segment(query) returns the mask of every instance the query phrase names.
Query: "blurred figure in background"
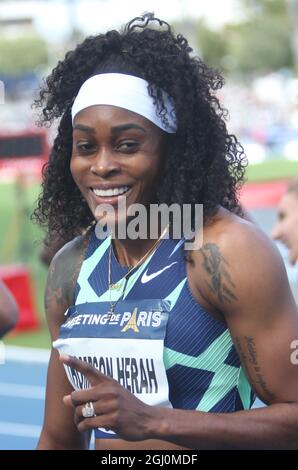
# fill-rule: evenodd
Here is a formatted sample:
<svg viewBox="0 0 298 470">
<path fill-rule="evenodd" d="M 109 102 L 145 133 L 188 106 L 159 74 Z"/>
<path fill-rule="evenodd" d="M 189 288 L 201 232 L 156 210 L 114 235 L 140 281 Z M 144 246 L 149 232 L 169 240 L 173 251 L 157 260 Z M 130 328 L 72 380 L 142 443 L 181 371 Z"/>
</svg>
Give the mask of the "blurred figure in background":
<svg viewBox="0 0 298 470">
<path fill-rule="evenodd" d="M 272 231 L 272 235 L 273 239 L 281 241 L 289 250 L 289 260 L 292 265 L 294 265 L 298 258 L 298 179 L 294 179 L 289 185 L 277 208 L 277 213 L 278 219 Z"/>
<path fill-rule="evenodd" d="M 2 337 L 16 325 L 18 318 L 18 308 L 16 303 L 13 297 L 9 291 L 0 280 L 0 338 Z"/>
</svg>

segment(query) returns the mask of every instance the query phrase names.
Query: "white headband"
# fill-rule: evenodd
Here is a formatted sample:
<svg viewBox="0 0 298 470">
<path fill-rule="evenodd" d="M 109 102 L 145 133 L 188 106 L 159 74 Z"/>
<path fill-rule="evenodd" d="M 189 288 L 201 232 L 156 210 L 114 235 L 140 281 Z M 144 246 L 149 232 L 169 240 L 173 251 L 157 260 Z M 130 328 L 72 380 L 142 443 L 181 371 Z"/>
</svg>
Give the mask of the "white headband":
<svg viewBox="0 0 298 470">
<path fill-rule="evenodd" d="M 176 122 L 176 116 L 172 98 L 166 92 L 162 91 L 164 104 L 166 112 L 167 125 L 163 122 L 148 92 L 148 82 L 140 78 L 129 75 L 117 73 L 105 73 L 93 76 L 85 81 L 81 87 L 76 97 L 72 107 L 72 121 L 81 110 L 94 105 L 112 105 L 132 111 L 146 118 L 165 131 L 169 133 L 175 133 L 177 129 Z"/>
</svg>

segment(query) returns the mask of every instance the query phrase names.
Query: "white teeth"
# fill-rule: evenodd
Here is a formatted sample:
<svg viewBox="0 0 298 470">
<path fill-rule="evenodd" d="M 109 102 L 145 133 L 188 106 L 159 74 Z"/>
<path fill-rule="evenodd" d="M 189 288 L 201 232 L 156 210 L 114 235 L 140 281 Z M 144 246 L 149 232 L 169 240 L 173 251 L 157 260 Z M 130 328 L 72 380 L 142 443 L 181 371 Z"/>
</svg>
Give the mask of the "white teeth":
<svg viewBox="0 0 298 470">
<path fill-rule="evenodd" d="M 123 187 L 111 189 L 101 190 L 103 189 L 94 189 L 93 187 L 93 191 L 96 196 L 104 197 L 113 196 L 118 196 L 122 194 L 123 194 L 129 190 L 129 187 L 127 186 L 123 186 Z"/>
</svg>

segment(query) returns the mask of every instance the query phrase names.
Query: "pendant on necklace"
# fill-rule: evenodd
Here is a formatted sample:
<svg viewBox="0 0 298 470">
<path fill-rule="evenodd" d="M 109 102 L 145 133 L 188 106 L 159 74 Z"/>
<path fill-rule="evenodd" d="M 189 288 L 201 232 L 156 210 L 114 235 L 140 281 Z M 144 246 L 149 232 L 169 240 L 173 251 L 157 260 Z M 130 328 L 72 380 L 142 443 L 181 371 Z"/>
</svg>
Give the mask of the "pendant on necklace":
<svg viewBox="0 0 298 470">
<path fill-rule="evenodd" d="M 109 289 L 112 290 L 117 290 L 121 288 L 121 284 L 120 284 L 113 283 L 109 285 Z"/>
</svg>

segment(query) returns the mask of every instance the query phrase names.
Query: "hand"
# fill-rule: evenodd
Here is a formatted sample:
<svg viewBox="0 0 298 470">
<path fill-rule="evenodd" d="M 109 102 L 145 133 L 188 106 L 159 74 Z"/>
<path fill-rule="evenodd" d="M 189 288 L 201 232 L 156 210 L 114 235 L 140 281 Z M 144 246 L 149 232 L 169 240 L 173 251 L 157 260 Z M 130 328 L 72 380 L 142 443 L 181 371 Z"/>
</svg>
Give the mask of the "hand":
<svg viewBox="0 0 298 470">
<path fill-rule="evenodd" d="M 138 399 L 131 393 L 112 378 L 104 375 L 91 365 L 74 357 L 61 355 L 60 359 L 64 364 L 73 368 L 84 375 L 89 382 L 91 387 L 87 389 L 74 391 L 70 395 L 64 396 L 63 401 L 65 405 L 73 407 L 75 414 L 74 419 L 78 429 L 81 432 L 95 428 L 105 428 L 114 431 L 122 438 L 129 441 L 136 441 L 148 439 L 154 437 L 151 430 L 153 421 L 158 414 L 158 408 L 148 405 Z M 92 402 L 96 416 L 88 418 L 84 418 L 82 414 L 83 406 L 88 402 Z"/>
</svg>

